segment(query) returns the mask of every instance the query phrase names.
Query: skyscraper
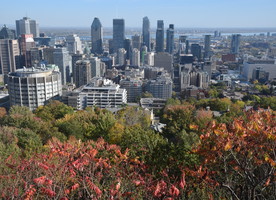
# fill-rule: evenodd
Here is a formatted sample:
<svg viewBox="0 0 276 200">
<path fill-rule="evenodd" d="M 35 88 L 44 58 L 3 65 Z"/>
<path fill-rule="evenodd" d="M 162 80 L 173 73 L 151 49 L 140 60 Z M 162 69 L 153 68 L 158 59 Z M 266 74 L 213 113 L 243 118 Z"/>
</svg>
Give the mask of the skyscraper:
<svg viewBox="0 0 276 200">
<path fill-rule="evenodd" d="M 173 53 L 174 49 L 174 25 L 172 24 L 170 24 L 168 29 L 167 30 L 166 45 L 166 52 L 167 52 L 171 54 Z"/>
<path fill-rule="evenodd" d="M 78 60 L 75 64 L 75 68 L 74 81 L 77 87 L 79 87 L 83 85 L 86 85 L 91 79 L 91 64 L 89 60 Z"/>
<path fill-rule="evenodd" d="M 137 48 L 139 51 L 141 48 L 141 36 L 137 34 L 136 33 L 133 37 L 132 35 L 132 46 L 133 48 Z"/>
<path fill-rule="evenodd" d="M 204 42 L 204 58 L 209 58 L 210 56 L 211 51 L 210 47 L 211 39 L 211 35 L 205 35 Z"/>
<path fill-rule="evenodd" d="M 53 55 L 54 57 L 54 64 L 58 66 L 61 73 L 62 84 L 64 85 L 68 82 L 71 82 L 71 74 L 72 70 L 71 63 L 71 57 L 69 54 L 68 50 L 65 48 L 56 48 Z"/>
<path fill-rule="evenodd" d="M 72 34 L 74 35 L 68 35 L 66 38 L 67 48 L 70 54 L 81 54 L 83 53 L 81 40 L 80 39 L 76 34 Z"/>
<path fill-rule="evenodd" d="M 31 60 L 31 56 L 30 52 L 31 48 L 35 47 L 35 43 L 32 34 L 22 34 L 19 40 L 21 56 L 21 66 L 30 67 L 32 67 Z"/>
<path fill-rule="evenodd" d="M 193 55 L 193 57 L 198 58 L 196 59 L 201 60 L 201 46 L 198 44 L 192 44 L 191 47 L 191 52 Z"/>
<path fill-rule="evenodd" d="M 140 66 L 140 51 L 136 48 L 134 48 L 132 52 L 132 54 L 131 65 L 136 66 Z"/>
<path fill-rule="evenodd" d="M 180 35 L 179 38 L 179 45 L 178 50 L 179 54 L 181 54 L 185 53 L 186 42 L 187 36 L 183 35 Z"/>
<path fill-rule="evenodd" d="M 113 19 L 113 48 L 114 52 L 117 52 L 118 49 L 123 48 L 124 48 L 125 31 L 125 24 L 124 19 Z"/>
<path fill-rule="evenodd" d="M 99 19 L 95 17 L 91 26 L 91 34 L 92 48 L 91 53 L 96 54 L 102 54 L 103 52 L 103 30 L 102 25 Z"/>
<path fill-rule="evenodd" d="M 37 22 L 36 24 L 36 20 L 31 20 L 31 19 L 27 17 L 23 17 L 23 19 L 17 20 L 16 21 L 16 29 L 17 37 L 19 37 L 23 34 L 33 34 L 34 37 L 39 37 L 39 27 Z"/>
<path fill-rule="evenodd" d="M 5 24 L 0 31 L 0 39 L 13 39 L 11 40 L 15 39 L 15 31 L 13 30 L 11 30 L 8 28 L 7 27 Z"/>
<path fill-rule="evenodd" d="M 0 74 L 7 74 L 10 72 L 14 72 L 19 66 L 20 65 L 19 60 L 20 53 L 19 49 L 19 45 L 17 40 L 1 39 L 0 40 Z"/>
<path fill-rule="evenodd" d="M 164 50 L 164 24 L 163 20 L 158 20 L 157 23 L 156 38 L 156 52 L 163 52 Z"/>
<path fill-rule="evenodd" d="M 149 17 L 144 17 L 143 20 L 143 31 L 142 29 L 143 33 L 143 45 L 147 46 L 148 51 L 150 51 L 150 46 L 151 48 L 150 41 L 150 22 L 148 18 Z"/>
<path fill-rule="evenodd" d="M 231 47 L 231 53 L 236 54 L 240 53 L 239 52 L 240 45 L 240 41 L 241 35 L 239 34 L 234 34 L 233 36 L 232 34 Z"/>
</svg>

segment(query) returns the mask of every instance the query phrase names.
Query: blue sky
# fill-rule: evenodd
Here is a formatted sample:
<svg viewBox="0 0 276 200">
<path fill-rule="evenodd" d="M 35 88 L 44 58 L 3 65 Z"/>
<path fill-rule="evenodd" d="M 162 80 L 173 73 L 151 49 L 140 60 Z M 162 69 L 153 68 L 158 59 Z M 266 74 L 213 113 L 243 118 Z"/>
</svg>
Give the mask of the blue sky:
<svg viewBox="0 0 276 200">
<path fill-rule="evenodd" d="M 276 0 L 43 0 L 13 0 L 9 1 L 5 0 L 1 2 L 0 24 L 15 24 L 15 19 L 20 19 L 27 14 L 31 18 L 37 20 L 41 27 L 49 26 L 56 27 L 90 27 L 94 17 L 99 17 L 104 27 L 112 27 L 112 18 L 124 18 L 127 27 L 141 27 L 143 16 L 148 16 L 151 22 L 151 27 L 156 27 L 156 23 L 157 19 L 163 19 L 166 27 L 171 23 L 175 24 L 175 27 L 201 27 L 206 28 L 210 27 L 214 28 L 218 27 L 276 27 Z"/>
</svg>

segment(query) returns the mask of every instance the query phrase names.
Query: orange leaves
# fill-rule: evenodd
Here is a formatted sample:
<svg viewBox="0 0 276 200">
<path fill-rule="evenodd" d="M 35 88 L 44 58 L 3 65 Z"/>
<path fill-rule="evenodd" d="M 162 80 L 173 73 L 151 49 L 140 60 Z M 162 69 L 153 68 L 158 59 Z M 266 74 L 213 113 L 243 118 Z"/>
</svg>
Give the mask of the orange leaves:
<svg viewBox="0 0 276 200">
<path fill-rule="evenodd" d="M 228 141 L 225 146 L 224 149 L 226 151 L 230 150 L 232 147 L 232 142 L 230 141 Z"/>
<path fill-rule="evenodd" d="M 56 193 L 50 189 L 46 188 L 40 188 L 40 191 L 44 194 L 45 194 L 50 197 L 55 197 L 56 195 Z"/>
<path fill-rule="evenodd" d="M 30 185 L 29 189 L 25 192 L 24 196 L 24 200 L 32 200 L 34 195 L 35 195 L 36 191 L 36 190 L 33 185 Z"/>
<path fill-rule="evenodd" d="M 32 180 L 38 185 L 49 185 L 49 186 L 53 184 L 53 181 L 47 178 L 45 177 L 47 176 L 41 176 L 43 177 L 39 177 Z"/>
</svg>

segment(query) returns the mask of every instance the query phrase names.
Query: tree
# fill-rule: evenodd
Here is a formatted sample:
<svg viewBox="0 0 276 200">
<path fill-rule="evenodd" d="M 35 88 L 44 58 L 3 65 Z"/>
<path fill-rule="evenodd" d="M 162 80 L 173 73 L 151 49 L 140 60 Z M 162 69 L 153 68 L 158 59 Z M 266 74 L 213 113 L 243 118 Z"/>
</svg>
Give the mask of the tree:
<svg viewBox="0 0 276 200">
<path fill-rule="evenodd" d="M 256 112 L 252 111 L 247 113 L 246 119 L 235 119 L 231 125 L 227 126 L 224 124 L 218 124 L 214 122 L 206 129 L 206 133 L 201 136 L 201 143 L 196 150 L 196 153 L 202 157 L 202 163 L 200 168 L 203 173 L 202 177 L 199 178 L 204 181 L 208 179 L 205 183 L 211 187 L 215 186 L 220 186 L 221 189 L 226 196 L 230 196 L 234 199 L 273 199 L 276 195 L 275 191 L 276 183 L 275 175 L 276 171 L 276 126 L 275 115 L 270 111 L 260 110 Z M 217 187 L 215 187 L 214 190 L 221 190 Z"/>
</svg>

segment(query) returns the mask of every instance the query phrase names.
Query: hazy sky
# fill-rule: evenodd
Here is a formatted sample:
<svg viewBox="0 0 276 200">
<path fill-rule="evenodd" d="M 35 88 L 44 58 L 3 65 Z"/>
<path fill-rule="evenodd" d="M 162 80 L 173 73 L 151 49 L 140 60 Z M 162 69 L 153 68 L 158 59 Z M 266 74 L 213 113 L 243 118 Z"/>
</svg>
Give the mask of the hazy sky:
<svg viewBox="0 0 276 200">
<path fill-rule="evenodd" d="M 104 27 L 112 27 L 112 18 L 124 18 L 127 27 L 142 27 L 142 16 L 148 16 L 151 23 L 151 27 L 156 27 L 156 23 L 157 19 L 163 19 L 166 27 L 171 23 L 175 24 L 175 27 L 210 27 L 214 28 L 219 27 L 276 27 L 276 0 L 9 0 L 1 0 L 0 24 L 15 24 L 15 20 L 27 15 L 29 17 L 37 20 L 41 27 L 51 26 L 54 27 L 60 26 L 65 27 L 90 27 L 94 17 L 98 17 L 101 21 Z"/>
</svg>

